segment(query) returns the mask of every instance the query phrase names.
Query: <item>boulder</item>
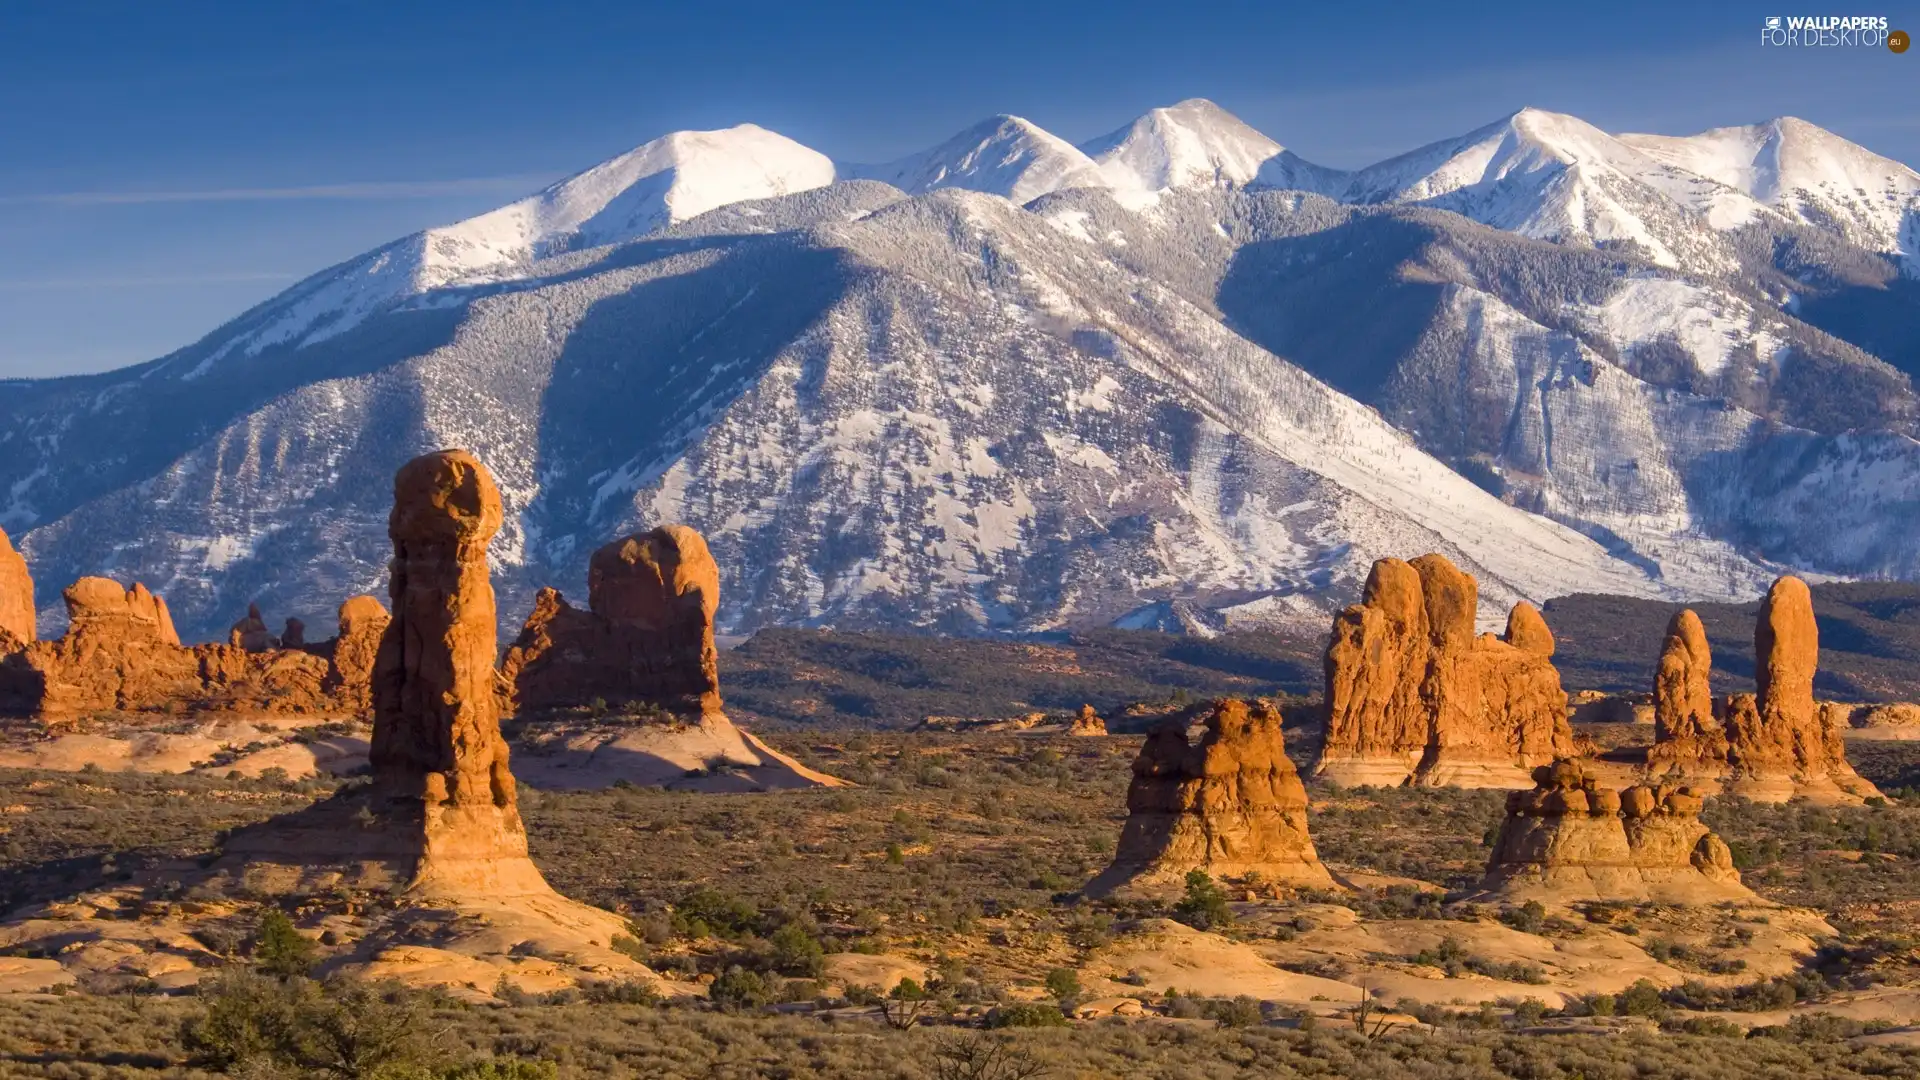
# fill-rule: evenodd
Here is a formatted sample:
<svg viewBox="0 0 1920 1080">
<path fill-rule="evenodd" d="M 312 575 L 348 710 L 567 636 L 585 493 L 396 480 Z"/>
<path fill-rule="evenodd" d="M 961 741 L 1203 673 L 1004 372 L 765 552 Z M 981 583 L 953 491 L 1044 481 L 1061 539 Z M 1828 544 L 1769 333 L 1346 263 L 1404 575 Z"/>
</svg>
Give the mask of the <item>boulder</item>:
<svg viewBox="0 0 1920 1080">
<path fill-rule="evenodd" d="M 24 557 L 13 548 L 5 531 L 0 529 L 0 653 L 35 641 L 37 619 L 32 580 Z"/>
<path fill-rule="evenodd" d="M 1478 583 L 1435 553 L 1407 563 L 1388 558 L 1375 563 L 1361 601 L 1337 615 L 1325 662 L 1328 735 L 1314 774 L 1345 785 L 1413 783 L 1473 787 L 1519 787 L 1528 784 L 1528 769 L 1576 751 L 1558 672 L 1551 663 L 1554 639 L 1537 611 L 1523 602 L 1509 613 L 1506 636 L 1474 635 Z"/>
<path fill-rule="evenodd" d="M 1727 845 L 1697 820 L 1704 801 L 1688 788 L 1674 785 L 1639 785 L 1617 791 L 1599 784 L 1577 761 L 1563 760 L 1535 769 L 1533 790 L 1512 792 L 1481 888 L 1483 897 L 1514 900 L 1533 899 L 1559 903 L 1600 900 L 1652 901 L 1682 905 L 1759 899 L 1741 884 Z"/>
<path fill-rule="evenodd" d="M 1330 888 L 1333 879 L 1318 859 L 1308 832 L 1306 790 L 1285 751 L 1279 712 L 1269 704 L 1229 699 L 1172 717 L 1151 733 L 1134 763 L 1127 818 L 1112 864 L 1090 883 L 1086 893 L 1178 891 L 1189 871 L 1202 870 L 1215 877 L 1238 877 L 1257 872 L 1269 882 Z"/>
<path fill-rule="evenodd" d="M 1068 727 L 1067 734 L 1071 736 L 1104 736 L 1108 734 L 1106 723 L 1089 704 L 1083 704 L 1079 712 L 1073 719 Z"/>
</svg>

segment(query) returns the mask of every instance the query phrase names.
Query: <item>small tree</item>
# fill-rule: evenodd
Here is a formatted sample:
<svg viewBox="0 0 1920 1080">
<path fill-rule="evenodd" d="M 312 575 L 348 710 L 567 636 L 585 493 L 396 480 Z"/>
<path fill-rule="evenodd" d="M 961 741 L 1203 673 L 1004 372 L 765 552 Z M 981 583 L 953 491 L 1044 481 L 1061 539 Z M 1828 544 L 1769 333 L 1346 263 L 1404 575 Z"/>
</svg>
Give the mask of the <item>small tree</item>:
<svg viewBox="0 0 1920 1080">
<path fill-rule="evenodd" d="M 948 1005 L 942 995 L 930 990 L 912 978 L 903 978 L 889 993 L 881 1003 L 883 1018 L 889 1026 L 899 1030 L 908 1030 L 936 1012 L 946 1011 Z"/>
<path fill-rule="evenodd" d="M 315 959 L 315 947 L 313 942 L 300 933 L 286 914 L 278 909 L 268 909 L 262 917 L 256 932 L 253 956 L 256 965 L 262 972 L 282 978 L 304 976 L 311 970 Z"/>
<path fill-rule="evenodd" d="M 1068 968 L 1053 968 L 1045 976 L 1045 986 L 1050 994 L 1064 1005 L 1082 993 L 1082 986 L 1075 972 Z"/>
<path fill-rule="evenodd" d="M 773 933 L 769 940 L 773 966 L 784 975 L 799 978 L 819 978 L 824 967 L 824 949 L 820 942 L 802 926 L 795 922 L 788 922 Z"/>
<path fill-rule="evenodd" d="M 1203 931 L 1224 928 L 1232 924 L 1233 916 L 1224 892 L 1204 871 L 1195 869 L 1186 875 L 1184 897 L 1175 905 L 1174 916 L 1176 920 Z"/>
</svg>

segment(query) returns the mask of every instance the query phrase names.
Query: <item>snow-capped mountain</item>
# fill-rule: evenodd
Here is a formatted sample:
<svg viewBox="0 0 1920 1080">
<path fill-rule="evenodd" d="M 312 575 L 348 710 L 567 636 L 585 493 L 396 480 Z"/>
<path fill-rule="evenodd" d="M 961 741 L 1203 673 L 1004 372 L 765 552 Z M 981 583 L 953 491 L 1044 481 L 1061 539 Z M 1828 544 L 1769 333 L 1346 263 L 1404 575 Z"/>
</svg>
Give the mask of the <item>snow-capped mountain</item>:
<svg viewBox="0 0 1920 1080">
<path fill-rule="evenodd" d="M 882 165 L 843 167 L 846 176 L 881 181 L 913 195 L 945 188 L 956 188 L 1002 196 L 1021 204 L 1055 190 L 1104 184 L 1097 165 L 1080 149 L 1018 116 L 996 116 L 976 125 L 931 149 Z"/>
<path fill-rule="evenodd" d="M 509 518 L 493 551 L 508 629 L 541 584 L 579 589 L 590 550 L 625 531 L 679 519 L 706 531 L 725 570 L 721 623 L 732 633 L 778 623 L 927 627 L 966 633 L 1095 625 L 1312 623 L 1354 594 L 1372 558 L 1442 550 L 1482 577 L 1490 620 L 1507 601 L 1585 590 L 1668 597 L 1747 597 L 1787 565 L 1814 575 L 1920 576 L 1920 409 L 1905 373 L 1920 366 L 1904 339 L 1872 336 L 1920 306 L 1882 245 L 1833 211 L 1736 174 L 1535 109 L 1350 175 L 1310 165 L 1207 101 L 1163 108 L 1082 147 L 1005 116 L 889 167 L 850 169 L 757 127 L 667 136 L 491 214 L 413 236 L 313 277 L 177 353 L 118 373 L 0 384 L 0 519 L 32 561 L 48 630 L 58 627 L 58 588 L 84 573 L 137 578 L 165 594 L 189 636 L 214 635 L 255 599 L 323 630 L 337 600 L 382 580 L 390 475 L 410 455 L 445 445 L 473 447 L 497 473 Z M 1823 132 L 1789 156 L 1855 156 Z"/>
<path fill-rule="evenodd" d="M 1761 124 L 1713 129 L 1690 137 L 1632 134 L 1622 135 L 1619 140 L 1656 160 L 1738 190 L 1808 225 L 1837 232 L 1850 242 L 1869 250 L 1900 254 L 1920 277 L 1920 173 L 1901 163 L 1882 157 L 1803 120 L 1787 116 Z"/>
<path fill-rule="evenodd" d="M 727 130 L 672 133 L 496 210 L 451 225 L 425 230 L 309 278 L 237 321 L 242 331 L 187 370 L 190 377 L 199 377 L 234 349 L 256 354 L 269 344 L 313 344 L 348 330 L 372 314 L 406 298 L 444 287 L 509 278 L 529 261 L 572 248 L 618 243 L 731 203 L 808 190 L 833 183 L 836 171 L 829 158 L 785 137 L 748 123 Z"/>
</svg>

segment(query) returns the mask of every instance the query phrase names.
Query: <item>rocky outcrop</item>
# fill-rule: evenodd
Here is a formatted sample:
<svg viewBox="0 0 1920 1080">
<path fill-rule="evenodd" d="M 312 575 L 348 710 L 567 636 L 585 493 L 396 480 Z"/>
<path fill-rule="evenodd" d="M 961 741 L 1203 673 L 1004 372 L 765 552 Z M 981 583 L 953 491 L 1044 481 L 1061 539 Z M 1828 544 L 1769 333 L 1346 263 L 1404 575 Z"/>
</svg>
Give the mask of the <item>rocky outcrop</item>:
<svg viewBox="0 0 1920 1080">
<path fill-rule="evenodd" d="M 248 614 L 229 629 L 228 644 L 250 652 L 265 652 L 279 647 L 280 643 L 270 632 L 257 605 L 249 605 Z"/>
<path fill-rule="evenodd" d="M 0 714 L 55 719 L 102 712 L 139 713 L 220 712 L 356 716 L 368 711 L 370 667 L 356 668 L 343 607 L 343 638 L 299 649 L 251 650 L 239 644 L 181 646 L 163 599 L 137 582 L 129 589 L 105 578 L 83 578 L 64 592 L 70 627 L 62 638 L 34 642 L 0 659 Z"/>
<path fill-rule="evenodd" d="M 261 889 L 279 893 L 330 875 L 426 897 L 544 897 L 554 895 L 529 858 L 494 691 L 495 612 L 485 550 L 503 520 L 499 494 L 485 467 L 467 451 L 444 451 L 415 459 L 397 473 L 389 529 L 394 548 L 389 587 L 392 615 L 382 634 L 373 669 L 374 728 L 369 755 L 372 786 L 237 835 L 226 846 L 227 855 Z"/>
<path fill-rule="evenodd" d="M 327 693 L 357 714 L 370 714 L 372 677 L 380 643 L 391 620 L 389 612 L 375 597 L 362 595 L 345 600 L 338 612 L 338 635 L 328 650 L 329 671 L 324 685 Z"/>
<path fill-rule="evenodd" d="M 279 642 L 281 647 L 289 649 L 301 649 L 306 647 L 305 630 L 305 625 L 303 621 L 294 617 L 289 617 L 286 621 Z"/>
<path fill-rule="evenodd" d="M 1345 785 L 1413 783 L 1478 787 L 1524 787 L 1531 767 L 1575 752 L 1574 736 L 1567 722 L 1565 694 L 1552 661 L 1554 639 L 1537 611 L 1522 602 L 1510 613 L 1505 637 L 1474 635 L 1478 583 L 1437 553 L 1408 562 L 1388 558 L 1374 563 L 1361 602 L 1337 615 L 1326 657 L 1327 739 L 1314 774 Z"/>
<path fill-rule="evenodd" d="M 1908 702 L 1896 702 L 1883 704 L 1860 706 L 1848 710 L 1848 721 L 1853 737 L 1870 739 L 1901 740 L 1920 739 L 1920 705 Z"/>
<path fill-rule="evenodd" d="M 1656 742 L 1648 752 L 1648 776 L 1769 802 L 1804 797 L 1822 802 L 1859 802 L 1880 792 L 1854 771 L 1846 758 L 1843 734 L 1847 721 L 1844 711 L 1820 707 L 1812 695 L 1818 655 L 1818 635 L 1810 591 L 1800 579 L 1785 575 L 1774 582 L 1762 604 L 1755 626 L 1756 694 L 1736 694 L 1714 701 L 1706 683 L 1712 662 L 1702 624 L 1689 610 L 1678 613 L 1670 625 L 1656 677 Z"/>
<path fill-rule="evenodd" d="M 1112 864 L 1087 886 L 1088 895 L 1178 888 L 1189 871 L 1200 869 L 1216 877 L 1241 877 L 1255 872 L 1271 882 L 1322 887 L 1333 885 L 1309 838 L 1306 790 L 1285 752 L 1281 716 L 1271 705 L 1231 699 L 1169 719 L 1150 734 L 1134 763 L 1128 798 L 1128 815 Z"/>
<path fill-rule="evenodd" d="M 1079 712 L 1071 721 L 1066 733 L 1070 736 L 1104 736 L 1108 734 L 1106 723 L 1089 704 L 1083 704 Z"/>
<path fill-rule="evenodd" d="M 1741 884 L 1728 847 L 1698 820 L 1704 800 L 1687 788 L 1674 785 L 1638 785 L 1619 791 L 1599 785 L 1576 761 L 1561 761 L 1535 769 L 1533 790 L 1512 792 L 1481 889 L 1489 897 L 1564 902 L 1592 900 L 1647 900 L 1668 903 L 1701 904 L 1758 899 Z"/>
<path fill-rule="evenodd" d="M 522 632 L 500 665 L 507 707 L 517 714 L 533 714 L 599 702 L 616 711 L 638 706 L 686 718 L 717 714 L 721 709 L 713 620 L 718 604 L 718 569 L 698 532 L 684 526 L 670 525 L 612 542 L 596 551 L 590 560 L 588 611 L 573 608 L 556 589 L 542 589 Z"/>
<path fill-rule="evenodd" d="M 36 612 L 32 579 L 23 556 L 14 549 L 5 531 L 0 529 L 0 654 L 15 649 L 36 640 Z"/>
</svg>

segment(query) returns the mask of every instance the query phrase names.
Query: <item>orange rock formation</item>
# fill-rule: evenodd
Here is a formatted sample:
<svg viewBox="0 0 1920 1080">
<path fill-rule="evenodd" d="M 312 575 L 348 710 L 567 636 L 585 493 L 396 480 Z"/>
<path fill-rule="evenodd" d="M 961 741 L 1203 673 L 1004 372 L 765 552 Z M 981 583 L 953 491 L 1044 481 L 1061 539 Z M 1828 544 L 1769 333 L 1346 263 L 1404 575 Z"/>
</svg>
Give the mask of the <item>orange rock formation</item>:
<svg viewBox="0 0 1920 1080">
<path fill-rule="evenodd" d="M 1818 655 L 1818 635 L 1810 591 L 1801 579 L 1785 575 L 1774 582 L 1762 604 L 1755 628 L 1756 694 L 1734 694 L 1715 703 L 1706 684 L 1712 662 L 1703 629 L 1691 610 L 1678 613 L 1670 625 L 1656 680 L 1656 743 L 1648 752 L 1649 776 L 1680 780 L 1761 801 L 1778 802 L 1801 796 L 1824 802 L 1859 802 L 1880 792 L 1852 769 L 1845 756 L 1842 711 L 1820 708 L 1812 695 Z"/>
<path fill-rule="evenodd" d="M 70 625 L 63 638 L 35 641 L 0 659 L 0 714 L 56 718 L 99 712 L 193 712 L 204 711 L 355 715 L 366 711 L 368 673 L 340 664 L 342 639 L 301 649 L 249 650 L 236 644 L 180 645 L 164 600 L 137 583 L 129 590 L 105 578 L 83 578 L 64 592 Z"/>
<path fill-rule="evenodd" d="M 33 585 L 25 559 L 13 548 L 5 531 L 0 529 L 0 654 L 15 649 L 36 640 L 36 614 Z"/>
<path fill-rule="evenodd" d="M 669 525 L 612 542 L 593 553 L 589 571 L 589 610 L 573 609 L 556 589 L 543 589 L 518 639 L 507 653 L 500 668 L 508 708 L 519 714 L 582 706 L 597 699 L 617 708 L 639 702 L 688 718 L 721 713 L 713 623 L 719 596 L 719 571 L 699 533 L 685 526 Z"/>
<path fill-rule="evenodd" d="M 1510 613 L 1505 638 L 1474 634 L 1478 583 L 1438 554 L 1430 554 L 1408 563 L 1389 558 L 1374 563 L 1362 601 L 1337 615 L 1326 657 L 1328 735 L 1314 774 L 1345 784 L 1524 787 L 1531 767 L 1575 752 L 1574 737 L 1566 718 L 1566 697 L 1551 661 L 1554 639 L 1537 611 L 1522 602 Z"/>
<path fill-rule="evenodd" d="M 1297 885 L 1330 886 L 1333 880 L 1318 859 L 1308 832 L 1306 792 L 1284 748 L 1280 713 L 1269 705 L 1231 699 L 1217 702 L 1198 718 L 1192 711 L 1173 717 L 1155 729 L 1136 758 L 1128 798 L 1129 814 L 1112 864 L 1087 886 L 1088 895 L 1103 895 L 1119 889 L 1146 890 L 1178 887 L 1188 871 L 1199 869 L 1217 877 L 1235 877 L 1257 872 L 1269 880 Z M 1200 728 L 1195 741 L 1190 724 Z"/>
<path fill-rule="evenodd" d="M 1097 714 L 1091 705 L 1084 703 L 1079 712 L 1070 723 L 1067 734 L 1071 736 L 1104 736 L 1109 733 L 1104 720 Z"/>
<path fill-rule="evenodd" d="M 1693 904 L 1757 898 L 1740 883 L 1728 847 L 1698 820 L 1704 800 L 1687 788 L 1671 785 L 1640 785 L 1618 791 L 1598 785 L 1575 761 L 1560 761 L 1534 770 L 1535 789 L 1510 793 L 1504 819 L 1481 890 L 1500 897 L 1565 902 L 1581 900 L 1640 900 Z"/>
</svg>

